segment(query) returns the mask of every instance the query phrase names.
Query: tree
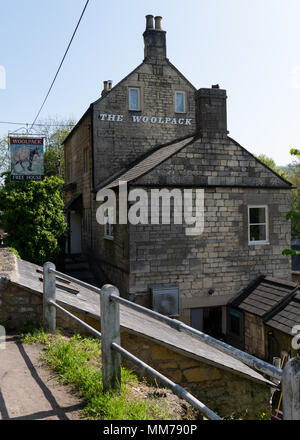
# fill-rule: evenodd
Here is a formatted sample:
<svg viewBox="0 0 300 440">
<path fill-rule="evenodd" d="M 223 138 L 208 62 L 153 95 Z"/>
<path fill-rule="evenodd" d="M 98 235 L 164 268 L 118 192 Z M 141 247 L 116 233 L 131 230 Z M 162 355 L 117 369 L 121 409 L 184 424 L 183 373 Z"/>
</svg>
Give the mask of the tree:
<svg viewBox="0 0 300 440">
<path fill-rule="evenodd" d="M 275 161 L 271 158 L 263 154 L 260 155 L 256 158 L 261 161 L 275 172 L 285 179 L 288 179 L 288 176 L 286 172 L 280 167 L 276 165 Z"/>
<path fill-rule="evenodd" d="M 10 166 L 10 154 L 9 149 L 8 138 L 7 136 L 3 136 L 0 140 L 0 184 L 4 182 L 4 177 L 1 177 L 2 173 L 4 173 L 8 171 Z"/>
<path fill-rule="evenodd" d="M 63 211 L 63 201 L 61 197 L 61 192 L 63 180 L 56 176 L 47 177 L 42 181 L 11 181 L 9 172 L 6 176 L 5 184 L 0 190 L 0 195 L 1 225 L 7 234 L 5 237 L 5 245 L 15 248 L 23 259 L 42 265 L 48 260 L 52 260 L 61 250 L 60 242 L 66 227 L 66 223 Z"/>
<path fill-rule="evenodd" d="M 293 178 L 291 180 L 293 184 L 297 186 L 294 195 L 294 200 L 292 197 L 292 209 L 288 213 L 286 217 L 287 219 L 292 221 L 292 235 L 297 238 L 300 237 L 300 184 L 299 186 L 300 180 L 300 165 L 298 161 L 295 165 L 296 171 Z M 292 249 L 286 249 L 281 252 L 285 255 L 292 255 L 300 258 L 300 251 Z M 290 154 L 297 157 L 300 157 L 300 150 L 295 149 L 291 149 Z"/>
<path fill-rule="evenodd" d="M 64 180 L 64 151 L 63 142 L 75 124 L 75 120 L 70 118 L 66 119 L 48 118 L 47 120 L 43 120 L 38 122 L 40 124 L 44 124 L 40 131 L 43 136 L 45 136 L 46 140 L 44 156 L 44 176 L 51 176 L 60 175 Z M 58 166 L 60 160 L 61 172 L 59 174 Z"/>
</svg>

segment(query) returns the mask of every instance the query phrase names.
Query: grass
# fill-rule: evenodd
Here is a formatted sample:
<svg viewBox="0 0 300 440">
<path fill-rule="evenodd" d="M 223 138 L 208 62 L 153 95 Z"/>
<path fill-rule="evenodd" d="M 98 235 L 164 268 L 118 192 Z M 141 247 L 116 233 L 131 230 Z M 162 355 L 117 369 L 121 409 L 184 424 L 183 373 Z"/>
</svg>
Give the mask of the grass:
<svg viewBox="0 0 300 440">
<path fill-rule="evenodd" d="M 45 333 L 43 329 L 36 329 L 33 325 L 27 324 L 20 335 L 21 343 L 42 343 L 45 347 L 42 357 L 46 364 L 57 373 L 58 380 L 65 384 L 73 385 L 82 398 L 85 404 L 83 411 L 83 417 L 90 419 L 115 420 L 166 420 L 175 419 L 168 409 L 166 400 L 158 399 L 153 395 L 143 399 L 132 391 L 138 389 L 141 384 L 136 377 L 129 369 L 121 368 L 121 390 L 104 394 L 101 370 L 101 340 L 91 337 L 83 337 L 79 335 L 75 335 L 69 338 L 60 334 L 52 335 Z"/>
</svg>

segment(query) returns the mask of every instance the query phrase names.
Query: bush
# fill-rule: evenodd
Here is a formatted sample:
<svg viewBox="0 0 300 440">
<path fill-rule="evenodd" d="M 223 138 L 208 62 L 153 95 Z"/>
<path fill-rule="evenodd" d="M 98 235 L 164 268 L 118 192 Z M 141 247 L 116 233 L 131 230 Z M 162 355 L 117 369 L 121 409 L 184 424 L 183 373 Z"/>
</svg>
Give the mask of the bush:
<svg viewBox="0 0 300 440">
<path fill-rule="evenodd" d="M 61 191 L 63 182 L 59 177 L 55 176 L 46 178 L 42 181 L 11 181 L 8 175 L 5 185 L 0 190 L 0 195 L 1 225 L 6 233 L 4 244 L 15 249 L 21 258 L 37 264 L 42 265 L 48 260 L 53 259 L 60 251 L 60 247 L 59 242 L 66 228 L 66 223 L 63 211 L 63 201 L 61 195 Z"/>
</svg>

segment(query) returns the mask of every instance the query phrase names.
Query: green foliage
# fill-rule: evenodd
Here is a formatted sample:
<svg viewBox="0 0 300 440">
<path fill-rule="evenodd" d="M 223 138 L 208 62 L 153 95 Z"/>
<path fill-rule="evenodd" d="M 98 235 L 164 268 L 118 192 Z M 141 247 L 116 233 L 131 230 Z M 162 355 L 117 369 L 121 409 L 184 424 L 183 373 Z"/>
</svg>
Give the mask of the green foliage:
<svg viewBox="0 0 300 440">
<path fill-rule="evenodd" d="M 287 220 L 291 220 L 292 228 L 292 237 L 300 238 L 300 165 L 298 161 L 288 168 L 291 170 L 292 169 L 293 171 L 290 176 L 290 180 L 296 188 L 292 190 L 291 202 L 292 208 L 288 213 L 286 217 Z M 300 258 L 300 251 L 296 250 L 288 249 L 284 249 L 282 252 L 283 255 L 289 256 L 291 255 Z M 300 156 L 300 150 L 296 149 L 291 149 L 290 154 L 294 156 Z"/>
<path fill-rule="evenodd" d="M 19 260 L 21 258 L 17 250 L 11 247 L 8 247 L 8 248 Z"/>
<path fill-rule="evenodd" d="M 98 339 L 91 337 L 84 338 L 79 335 L 75 335 L 70 338 L 45 334 L 42 329 L 32 329 L 32 334 L 21 334 L 21 341 L 30 343 L 35 342 L 40 342 L 46 345 L 43 357 L 44 361 L 57 373 L 59 379 L 62 383 L 74 385 L 86 403 L 82 414 L 87 418 L 92 419 L 117 420 L 133 420 L 170 419 L 170 415 L 165 407 L 161 403 L 154 399 L 146 400 L 134 399 L 131 393 L 131 387 L 138 385 L 137 377 L 133 373 L 122 367 L 122 384 L 119 392 L 104 393 L 103 388 L 101 368 L 101 343 Z"/>
<path fill-rule="evenodd" d="M 285 179 L 288 179 L 288 177 L 285 171 L 280 167 L 276 165 L 275 161 L 271 158 L 263 154 L 261 156 L 260 154 L 257 158 L 266 165 L 279 175 Z"/>
<path fill-rule="evenodd" d="M 33 344 L 34 343 L 40 343 L 45 344 L 50 343 L 51 337 L 52 336 L 47 333 L 46 333 L 42 327 L 38 328 L 36 328 L 35 324 L 30 321 L 27 321 L 23 326 L 18 336 L 21 343 Z"/>
<path fill-rule="evenodd" d="M 63 183 L 63 181 L 57 177 L 50 177 L 46 178 L 42 181 L 11 181 L 7 175 L 5 186 L 0 189 L 0 211 L 2 211 L 1 224 L 7 235 L 5 237 L 5 244 L 16 249 L 21 258 L 42 265 L 47 261 L 53 259 L 60 251 L 60 240 L 66 228 L 66 223 L 63 211 L 63 201 L 60 193 Z"/>
<path fill-rule="evenodd" d="M 63 142 L 75 124 L 75 120 L 71 119 L 64 119 L 50 118 L 46 120 L 39 121 L 39 123 L 47 124 L 43 128 L 41 132 L 46 138 L 46 142 L 44 156 L 44 172 L 45 176 L 59 176 L 58 165 L 59 158 L 60 156 L 61 168 L 61 173 L 60 177 L 64 180 L 64 149 Z"/>
<path fill-rule="evenodd" d="M 0 140 L 0 183 L 3 183 L 4 179 L 1 174 L 4 173 L 8 171 L 10 166 L 10 155 L 9 150 L 8 137 L 7 136 L 3 136 Z"/>
</svg>

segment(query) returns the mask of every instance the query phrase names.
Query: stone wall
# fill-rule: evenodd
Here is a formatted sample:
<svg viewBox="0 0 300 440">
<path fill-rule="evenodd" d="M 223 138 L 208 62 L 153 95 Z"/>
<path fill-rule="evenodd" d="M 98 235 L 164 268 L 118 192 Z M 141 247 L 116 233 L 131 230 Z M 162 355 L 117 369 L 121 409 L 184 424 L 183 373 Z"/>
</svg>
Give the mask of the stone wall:
<svg viewBox="0 0 300 440">
<path fill-rule="evenodd" d="M 71 199 L 74 194 L 82 193 L 83 209 L 80 213 L 82 217 L 82 226 L 81 230 L 82 244 L 82 248 L 84 252 L 91 248 L 93 240 L 92 221 L 91 217 L 92 213 L 93 195 L 91 191 L 92 187 L 92 178 L 93 174 L 92 167 L 92 124 L 90 112 L 87 112 L 67 139 L 64 145 L 65 171 L 65 180 L 67 190 L 65 191 L 64 202 L 66 203 Z M 67 186 L 73 183 L 77 184 L 72 188 Z"/>
<path fill-rule="evenodd" d="M 145 61 L 119 83 L 105 96 L 94 103 L 93 123 L 94 129 L 94 150 L 95 186 L 105 179 L 128 165 L 139 156 L 144 153 L 152 147 L 169 142 L 177 138 L 192 134 L 196 131 L 194 88 L 167 60 L 152 59 Z M 139 87 L 141 98 L 141 110 L 136 112 L 128 110 L 128 87 Z M 175 91 L 184 91 L 186 95 L 186 114 L 175 114 Z M 101 115 L 115 115 L 115 120 L 110 120 L 106 116 L 103 121 Z M 160 116 L 164 122 L 166 117 L 171 118 L 167 123 L 158 123 Z M 190 123 L 179 124 L 179 119 L 188 119 Z M 133 117 L 142 118 L 141 122 L 133 122 Z M 123 115 L 122 122 L 118 121 L 117 115 Z M 156 123 L 151 122 L 152 117 L 156 117 Z"/>
<path fill-rule="evenodd" d="M 168 348 L 147 339 L 141 336 L 122 333 L 122 346 L 176 383 L 180 384 L 198 398 L 210 408 L 223 416 L 240 415 L 249 419 L 255 419 L 260 412 L 269 413 L 269 400 L 270 396 L 269 391 L 266 386 L 247 379 L 220 368 L 205 363 L 187 356 L 182 353 L 172 351 Z M 143 371 L 136 367 L 132 362 L 126 361 L 124 364 L 142 376 L 144 375 Z M 147 376 L 148 380 L 153 381 L 153 379 Z"/>
<path fill-rule="evenodd" d="M 130 268 L 129 291 L 131 299 L 150 307 L 150 297 L 149 286 L 154 284 L 163 285 L 178 285 L 181 304 L 181 318 L 186 320 L 184 309 L 192 307 L 202 307 L 214 305 L 222 304 L 222 297 L 235 294 L 248 285 L 250 281 L 262 274 L 284 279 L 291 279 L 290 260 L 281 254 L 282 250 L 289 246 L 290 230 L 289 222 L 285 221 L 285 215 L 289 209 L 289 190 L 216 187 L 218 188 L 205 188 L 205 221 L 203 235 L 187 236 L 185 232 L 185 225 L 130 225 Z M 269 244 L 248 245 L 248 205 L 261 205 L 267 205 L 269 210 Z M 209 289 L 214 289 L 213 295 L 209 295 Z M 191 307 L 191 299 L 195 301 Z"/>
<path fill-rule="evenodd" d="M 241 416 L 251 419 L 256 418 L 257 414 L 263 412 L 268 413 L 269 407 L 270 390 L 268 386 L 251 380 L 246 377 L 241 376 L 213 365 L 209 365 L 183 352 L 177 352 L 144 337 L 122 330 L 121 335 L 121 343 L 123 347 L 159 371 L 173 381 L 185 387 L 213 410 L 224 416 Z M 22 328 L 26 322 L 30 321 L 39 326 L 42 322 L 42 294 L 31 292 L 6 280 L 1 280 L 0 291 L 1 306 L 0 311 L 0 321 L 8 330 L 16 331 Z M 57 309 L 57 328 L 62 329 L 70 334 L 77 333 L 88 335 L 89 334 L 83 327 Z M 100 331 L 100 323 L 98 319 L 67 306 L 63 305 L 70 312 Z M 130 363 L 123 360 L 123 364 L 137 372 L 141 377 L 145 376 L 143 372 Z"/>
</svg>

